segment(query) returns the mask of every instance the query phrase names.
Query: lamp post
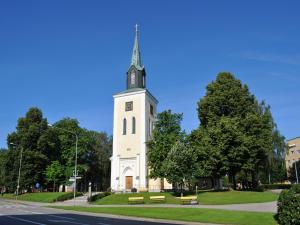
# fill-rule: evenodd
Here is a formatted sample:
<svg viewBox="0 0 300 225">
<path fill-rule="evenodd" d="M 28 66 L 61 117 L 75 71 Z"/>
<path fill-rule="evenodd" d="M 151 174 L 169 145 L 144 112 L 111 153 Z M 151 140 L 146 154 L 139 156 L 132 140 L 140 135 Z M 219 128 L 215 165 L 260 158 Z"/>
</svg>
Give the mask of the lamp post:
<svg viewBox="0 0 300 225">
<path fill-rule="evenodd" d="M 297 159 L 295 162 L 295 167 L 296 181 L 297 185 L 299 182 L 298 178 L 297 165 Z"/>
<path fill-rule="evenodd" d="M 16 196 L 16 200 L 18 199 L 20 184 L 20 175 L 21 171 L 22 161 L 23 147 L 21 147 L 21 151 L 20 156 L 19 165 L 18 178 L 17 185 Z M 17 148 L 17 145 L 14 143 L 10 143 L 10 145 L 15 146 L 13 147 Z"/>
<path fill-rule="evenodd" d="M 78 139 L 78 135 L 74 132 L 70 131 L 66 129 L 51 125 L 52 124 L 48 124 L 48 126 L 49 126 L 56 129 L 62 130 L 66 132 L 70 133 L 75 136 L 76 140 L 75 145 L 75 158 L 74 175 L 74 188 L 73 192 L 74 206 L 75 206 L 76 191 L 77 181 L 77 155 Z"/>
</svg>

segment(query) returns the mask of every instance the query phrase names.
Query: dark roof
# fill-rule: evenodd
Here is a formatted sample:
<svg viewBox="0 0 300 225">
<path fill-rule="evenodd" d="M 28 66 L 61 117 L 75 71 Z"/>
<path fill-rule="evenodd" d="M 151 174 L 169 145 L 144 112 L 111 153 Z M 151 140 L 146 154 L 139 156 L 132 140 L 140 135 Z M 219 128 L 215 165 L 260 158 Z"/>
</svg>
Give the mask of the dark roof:
<svg viewBox="0 0 300 225">
<path fill-rule="evenodd" d="M 146 89 L 142 88 L 131 88 L 129 89 L 128 89 L 124 91 L 114 94 L 117 95 L 124 94 L 128 93 L 142 91 L 146 91 L 158 104 L 158 100 Z"/>
<path fill-rule="evenodd" d="M 297 137 L 286 140 L 288 141 L 300 138 L 300 136 L 297 136 Z"/>
</svg>

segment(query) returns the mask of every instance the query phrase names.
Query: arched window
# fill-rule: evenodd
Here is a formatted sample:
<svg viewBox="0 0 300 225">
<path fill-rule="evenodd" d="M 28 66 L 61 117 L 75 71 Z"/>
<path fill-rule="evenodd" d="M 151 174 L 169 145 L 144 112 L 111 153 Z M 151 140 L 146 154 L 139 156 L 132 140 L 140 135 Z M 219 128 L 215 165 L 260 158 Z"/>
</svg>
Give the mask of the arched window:
<svg viewBox="0 0 300 225">
<path fill-rule="evenodd" d="M 135 134 L 136 132 L 136 121 L 135 117 L 132 117 L 132 134 Z"/>
<path fill-rule="evenodd" d="M 123 120 L 123 135 L 126 135 L 127 126 L 127 122 L 125 117 Z"/>
</svg>

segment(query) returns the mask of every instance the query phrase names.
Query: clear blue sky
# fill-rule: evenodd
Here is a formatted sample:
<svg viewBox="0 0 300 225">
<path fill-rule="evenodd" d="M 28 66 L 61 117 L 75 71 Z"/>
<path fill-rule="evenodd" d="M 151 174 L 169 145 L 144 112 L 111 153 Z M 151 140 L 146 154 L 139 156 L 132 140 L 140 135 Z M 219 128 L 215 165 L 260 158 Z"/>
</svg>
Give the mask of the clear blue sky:
<svg viewBox="0 0 300 225">
<path fill-rule="evenodd" d="M 73 0 L 65 1 L 12 1 L 0 1 L 0 82 L 1 86 L 0 105 L 0 147 L 6 147 L 6 135 L 15 129 L 17 119 L 25 114 L 29 107 L 38 106 L 51 123 L 68 116 L 79 120 L 81 126 L 90 129 L 112 133 L 113 113 L 113 94 L 125 89 L 125 74 L 129 66 L 133 43 L 135 22 L 140 24 L 140 43 L 142 59 L 147 71 L 147 87 L 159 101 L 159 110 L 171 109 L 175 112 L 184 112 L 184 119 L 182 125 L 187 132 L 199 125 L 196 110 L 196 103 L 204 95 L 206 85 L 213 80 L 219 71 L 230 71 L 250 87 L 251 92 L 255 94 L 259 100 L 265 100 L 271 107 L 273 115 L 282 134 L 288 138 L 300 136 L 300 24 L 299 1 L 242 1 L 77 1 Z"/>
</svg>

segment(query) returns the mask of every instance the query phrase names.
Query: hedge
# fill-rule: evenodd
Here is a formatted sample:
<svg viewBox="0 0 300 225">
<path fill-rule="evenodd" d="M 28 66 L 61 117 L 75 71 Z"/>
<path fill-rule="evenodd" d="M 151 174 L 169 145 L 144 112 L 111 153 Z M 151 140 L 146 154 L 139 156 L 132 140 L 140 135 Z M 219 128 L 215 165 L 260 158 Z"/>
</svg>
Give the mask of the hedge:
<svg viewBox="0 0 300 225">
<path fill-rule="evenodd" d="M 92 196 L 88 198 L 88 202 L 93 202 L 97 200 L 105 197 L 112 194 L 110 193 L 112 192 L 102 192 L 104 193 L 95 194 L 97 195 L 92 195 Z"/>
<path fill-rule="evenodd" d="M 290 189 L 292 186 L 292 184 L 264 184 L 259 186 L 263 186 L 265 190 L 266 189 Z"/>
<path fill-rule="evenodd" d="M 278 212 L 276 216 L 279 225 L 299 225 L 300 223 L 300 185 L 294 185 L 288 190 L 283 190 L 280 195 L 278 201 Z"/>
<path fill-rule="evenodd" d="M 57 197 L 56 200 L 57 201 L 63 201 L 71 199 L 74 197 L 74 193 L 73 192 L 69 192 L 67 193 Z M 81 196 L 82 196 L 82 193 L 78 192 L 76 193 L 76 197 Z"/>
</svg>

